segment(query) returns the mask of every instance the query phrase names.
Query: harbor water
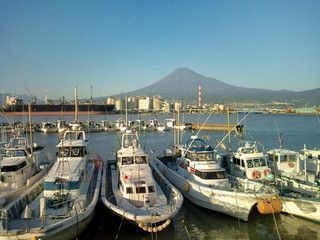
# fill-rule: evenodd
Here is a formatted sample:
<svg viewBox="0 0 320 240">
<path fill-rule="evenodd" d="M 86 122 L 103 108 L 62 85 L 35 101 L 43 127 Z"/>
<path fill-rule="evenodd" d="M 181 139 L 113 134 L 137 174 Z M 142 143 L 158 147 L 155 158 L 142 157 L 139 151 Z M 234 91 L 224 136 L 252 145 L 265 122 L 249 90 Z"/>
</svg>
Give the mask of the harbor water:
<svg viewBox="0 0 320 240">
<path fill-rule="evenodd" d="M 213 211 L 200 208 L 190 202 L 185 200 L 182 208 L 169 226 L 161 232 L 151 234 L 136 227 L 111 214 L 100 203 L 97 207 L 96 215 L 87 229 L 77 239 L 115 239 L 146 240 L 163 239 L 167 240 L 188 239 L 204 240 L 221 239 L 320 239 L 320 224 L 292 216 L 288 214 L 263 215 L 254 210 L 251 214 L 248 223 Z M 305 146 L 310 149 L 320 147 L 320 121 L 319 116 L 299 115 L 287 115 L 253 114 L 242 120 L 245 115 L 241 114 L 231 114 L 230 119 L 230 124 L 237 124 L 241 119 L 245 129 L 246 140 L 256 140 L 266 151 L 275 148 L 279 148 L 279 133 L 282 134 L 284 148 L 297 151 L 301 151 Z M 119 132 L 96 132 L 88 133 L 90 141 L 89 149 L 92 154 L 96 153 L 100 155 L 106 160 L 115 159 L 114 151 L 119 147 Z M 149 131 L 141 132 L 140 139 L 141 144 L 150 155 L 150 159 L 162 154 L 165 149 L 172 147 L 173 139 L 173 132 L 169 131 L 162 132 Z M 224 124 L 228 122 L 225 114 L 210 115 L 193 115 L 180 115 L 180 121 L 186 123 L 193 123 Z M 55 157 L 56 146 L 61 135 L 57 133 L 34 133 L 34 142 L 44 145 L 48 155 Z M 193 131 L 189 130 L 182 133 L 182 143 L 193 135 L 197 134 L 201 138 L 205 139 L 214 148 L 218 143 L 218 139 L 222 139 L 227 132 L 201 131 Z M 127 119 L 132 120 L 140 119 L 148 122 L 155 116 L 159 122 L 164 122 L 168 118 L 174 118 L 170 115 L 129 115 Z M 72 122 L 72 116 L 35 116 L 31 118 L 34 123 L 39 123 L 44 121 L 51 122 L 61 119 Z M 97 121 L 105 120 L 115 121 L 122 116 L 118 115 L 108 115 L 84 116 L 79 116 L 80 121 L 92 120 Z M 0 116 L 0 122 L 28 122 L 27 117 L 17 116 Z M 236 149 L 235 135 L 231 133 L 231 146 Z M 223 143 L 228 144 L 228 136 Z"/>
</svg>

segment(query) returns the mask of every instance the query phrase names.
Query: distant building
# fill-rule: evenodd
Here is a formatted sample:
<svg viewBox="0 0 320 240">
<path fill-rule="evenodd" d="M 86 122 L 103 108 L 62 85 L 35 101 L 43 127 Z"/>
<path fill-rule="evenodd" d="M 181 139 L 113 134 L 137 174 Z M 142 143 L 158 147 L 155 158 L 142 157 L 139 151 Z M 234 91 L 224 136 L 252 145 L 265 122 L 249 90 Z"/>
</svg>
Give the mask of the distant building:
<svg viewBox="0 0 320 240">
<path fill-rule="evenodd" d="M 139 110 L 150 111 L 148 110 L 153 109 L 153 99 L 149 97 L 145 96 L 147 97 L 141 97 L 138 102 L 138 108 Z"/>
<path fill-rule="evenodd" d="M 115 110 L 118 111 L 125 110 L 125 100 L 121 98 L 117 98 L 115 101 Z"/>
<path fill-rule="evenodd" d="M 161 96 L 154 96 L 153 99 L 153 111 L 161 111 L 163 106 L 164 100 Z"/>
</svg>

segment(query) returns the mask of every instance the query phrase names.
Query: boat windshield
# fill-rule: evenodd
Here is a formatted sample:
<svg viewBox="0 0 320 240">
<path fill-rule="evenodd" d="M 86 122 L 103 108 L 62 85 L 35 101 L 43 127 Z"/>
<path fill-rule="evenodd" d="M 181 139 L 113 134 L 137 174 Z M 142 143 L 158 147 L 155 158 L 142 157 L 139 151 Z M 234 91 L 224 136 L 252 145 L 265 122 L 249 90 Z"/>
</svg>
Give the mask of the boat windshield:
<svg viewBox="0 0 320 240">
<path fill-rule="evenodd" d="M 23 150 L 10 150 L 6 151 L 6 156 L 13 157 L 23 156 L 27 156 L 27 153 Z"/>
<path fill-rule="evenodd" d="M 3 166 L 1 168 L 1 172 L 13 172 L 17 171 L 21 169 L 27 165 L 26 161 L 24 161 L 18 164 L 19 165 Z"/>
<path fill-rule="evenodd" d="M 61 147 L 59 151 L 59 157 L 83 157 L 85 154 L 85 148 L 83 147 Z"/>
<path fill-rule="evenodd" d="M 247 167 L 249 168 L 253 168 L 258 167 L 267 166 L 266 160 L 264 158 L 260 158 L 258 159 L 251 159 L 246 161 L 247 163 Z"/>
<path fill-rule="evenodd" d="M 246 147 L 248 148 L 243 148 L 241 151 L 241 152 L 246 154 L 253 153 L 257 152 L 255 148 L 250 148 Z"/>
<path fill-rule="evenodd" d="M 186 158 L 190 159 L 192 161 L 210 161 L 214 160 L 214 154 L 213 152 L 197 153 L 192 153 L 188 152 L 187 154 L 186 152 Z"/>
<path fill-rule="evenodd" d="M 203 179 L 225 179 L 226 177 L 225 171 L 210 172 L 206 172 L 198 171 L 198 169 L 195 173 L 197 176 Z"/>
<path fill-rule="evenodd" d="M 137 156 L 133 157 L 122 157 L 122 165 L 126 165 L 135 164 L 133 163 L 138 164 L 147 164 L 147 160 L 146 156 Z"/>
</svg>

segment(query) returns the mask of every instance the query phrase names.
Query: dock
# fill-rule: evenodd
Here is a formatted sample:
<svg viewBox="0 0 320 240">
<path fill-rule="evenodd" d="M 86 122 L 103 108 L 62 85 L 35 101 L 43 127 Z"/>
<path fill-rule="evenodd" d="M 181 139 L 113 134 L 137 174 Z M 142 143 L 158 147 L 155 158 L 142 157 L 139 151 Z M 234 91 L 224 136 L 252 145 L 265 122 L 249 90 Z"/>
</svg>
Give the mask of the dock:
<svg viewBox="0 0 320 240">
<path fill-rule="evenodd" d="M 236 125 L 220 124 L 192 124 L 191 127 L 191 129 L 198 130 L 201 128 L 201 130 L 210 131 L 227 131 L 227 132 L 231 130 L 231 129 L 235 129 L 233 130 L 236 131 Z"/>
</svg>

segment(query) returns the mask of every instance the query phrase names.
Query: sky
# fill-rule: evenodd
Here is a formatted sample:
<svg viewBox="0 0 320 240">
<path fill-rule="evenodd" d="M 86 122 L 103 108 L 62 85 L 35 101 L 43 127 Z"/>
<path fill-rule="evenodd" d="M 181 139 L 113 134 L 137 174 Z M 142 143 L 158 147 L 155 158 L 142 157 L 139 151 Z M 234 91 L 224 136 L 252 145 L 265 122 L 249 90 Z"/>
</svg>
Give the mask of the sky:
<svg viewBox="0 0 320 240">
<path fill-rule="evenodd" d="M 73 99 L 75 86 L 77 86 L 79 98 L 90 97 L 92 88 L 93 97 L 109 96 L 139 89 L 154 83 L 181 67 L 186 67 L 207 77 L 212 77 L 231 85 L 237 86 L 275 90 L 286 89 L 296 91 L 320 88 L 320 0 L 191 0 L 165 0 L 161 1 L 141 0 L 66 0 L 0 0 L 0 93 L 31 94 L 43 99 L 46 93 L 48 98 L 57 99 L 63 96 L 67 99 Z"/>
</svg>

